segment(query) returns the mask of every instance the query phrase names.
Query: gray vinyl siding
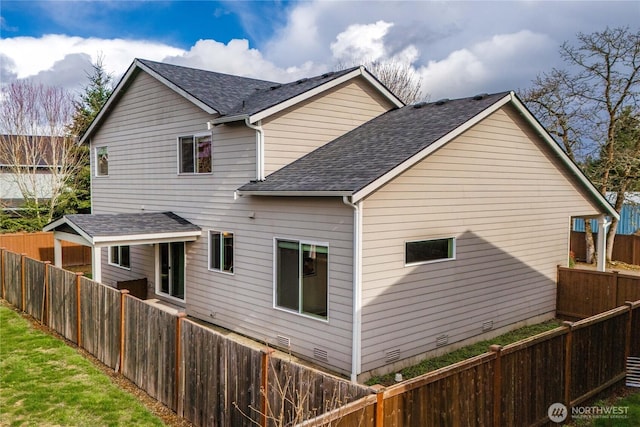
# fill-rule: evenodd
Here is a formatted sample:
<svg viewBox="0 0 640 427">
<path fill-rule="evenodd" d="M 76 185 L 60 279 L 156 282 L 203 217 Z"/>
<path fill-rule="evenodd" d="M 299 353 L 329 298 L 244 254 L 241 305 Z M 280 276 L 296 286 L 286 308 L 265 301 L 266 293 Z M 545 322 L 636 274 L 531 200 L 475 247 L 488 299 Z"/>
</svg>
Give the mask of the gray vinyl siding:
<svg viewBox="0 0 640 427">
<path fill-rule="evenodd" d="M 146 74 L 140 72 L 92 139 L 91 148 L 107 146 L 109 154 L 109 177 L 92 177 L 94 213 L 171 211 L 202 227 L 202 235 L 197 241 L 186 243 L 186 267 L 185 306 L 187 314 L 274 345 L 279 334 L 291 340 L 291 352 L 312 359 L 315 347 L 328 353 L 328 361 L 315 361 L 340 372 L 349 373 L 351 368 L 352 280 L 352 247 L 353 211 L 338 199 L 309 199 L 233 197 L 235 190 L 255 177 L 255 132 L 243 125 L 220 125 L 213 128 L 213 174 L 177 175 L 177 136 L 206 132 L 206 122 L 212 118 Z M 273 262 L 275 237 L 326 242 L 329 247 L 329 284 L 328 321 L 322 321 L 273 308 Z M 155 247 L 147 246 L 131 247 L 131 271 L 107 265 L 107 249 L 103 249 L 103 281 L 113 285 L 116 281 L 146 277 L 155 286 Z M 234 275 L 208 270 L 208 230 L 234 232 Z"/>
<path fill-rule="evenodd" d="M 289 108 L 265 120 L 263 126 L 265 133 L 266 146 L 265 151 L 265 175 L 271 173 L 368 121 L 393 108 L 392 104 L 375 90 L 362 78 L 358 78 L 349 81 L 330 90 L 320 96 L 316 96 L 295 107 Z"/>
<path fill-rule="evenodd" d="M 365 200 L 363 216 L 362 370 L 367 371 L 385 365 L 386 351 L 400 350 L 400 360 L 435 349 L 437 336 L 447 335 L 450 344 L 482 333 L 482 323 L 492 321 L 495 329 L 537 316 L 552 315 L 555 309 L 556 265 L 566 265 L 568 252 L 568 237 L 571 215 L 597 215 L 597 209 L 576 190 L 577 184 L 559 170 L 559 161 L 510 107 L 504 107 L 396 178 Z M 456 237 L 456 259 L 407 267 L 403 266 L 405 241 Z"/>
</svg>

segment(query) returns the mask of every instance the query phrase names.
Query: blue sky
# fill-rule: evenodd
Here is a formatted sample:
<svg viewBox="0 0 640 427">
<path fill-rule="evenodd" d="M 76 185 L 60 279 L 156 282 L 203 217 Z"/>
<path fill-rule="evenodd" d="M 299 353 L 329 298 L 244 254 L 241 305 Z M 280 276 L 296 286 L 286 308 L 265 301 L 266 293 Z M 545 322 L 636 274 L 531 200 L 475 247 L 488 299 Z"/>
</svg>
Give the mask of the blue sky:
<svg viewBox="0 0 640 427">
<path fill-rule="evenodd" d="M 365 1 L 121 1 L 22 1 L 2 0 L 0 12 L 0 79 L 3 84 L 19 79 L 28 78 L 77 91 L 86 84 L 86 74 L 100 54 L 108 71 L 118 79 L 136 57 L 282 82 L 321 73 L 339 66 L 375 60 L 395 60 L 408 63 L 422 80 L 423 95 L 433 99 L 463 96 L 527 87 L 537 74 L 563 65 L 557 50 L 564 41 L 575 42 L 577 32 L 589 33 L 609 27 L 627 26 L 636 31 L 640 21 L 640 1 L 613 2 L 595 1 L 574 2 L 528 1 L 497 2 L 467 1 L 403 1 L 387 2 Z"/>
</svg>

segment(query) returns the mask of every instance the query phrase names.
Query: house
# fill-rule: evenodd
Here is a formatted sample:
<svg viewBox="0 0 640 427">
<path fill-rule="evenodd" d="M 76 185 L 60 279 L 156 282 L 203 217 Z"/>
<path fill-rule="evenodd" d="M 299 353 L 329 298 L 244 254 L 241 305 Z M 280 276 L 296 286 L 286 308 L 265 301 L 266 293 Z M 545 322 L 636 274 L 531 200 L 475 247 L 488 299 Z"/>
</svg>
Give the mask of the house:
<svg viewBox="0 0 640 427">
<path fill-rule="evenodd" d="M 10 215 L 17 215 L 26 205 L 25 194 L 31 199 L 41 201 L 46 201 L 50 199 L 54 190 L 59 184 L 60 177 L 53 173 L 55 169 L 59 170 L 60 166 L 56 164 L 59 156 L 54 155 L 53 147 L 58 145 L 59 138 L 53 138 L 46 136 L 14 135 L 2 134 L 0 138 L 0 209 Z"/>
<path fill-rule="evenodd" d="M 620 215 L 620 220 L 617 225 L 616 232 L 617 235 L 630 235 L 640 233 L 640 192 L 627 192 L 625 195 L 625 200 L 619 213 Z M 584 219 L 578 217 L 574 222 L 573 231 L 585 232 L 585 226 Z M 614 205 L 616 198 L 616 193 L 607 193 L 607 199 Z M 592 220 L 592 229 L 597 231 L 597 223 Z"/>
<path fill-rule="evenodd" d="M 425 354 L 555 315 L 556 265 L 567 265 L 571 217 L 596 217 L 603 228 L 616 213 L 512 92 L 405 106 L 362 66 L 285 84 L 250 79 L 136 59 L 80 142 L 91 145 L 93 215 L 63 217 L 46 226 L 59 239 L 71 240 L 94 247 L 94 277 L 108 284 L 146 276 L 156 299 L 184 307 L 187 314 L 290 351 L 355 380 L 400 367 Z"/>
</svg>

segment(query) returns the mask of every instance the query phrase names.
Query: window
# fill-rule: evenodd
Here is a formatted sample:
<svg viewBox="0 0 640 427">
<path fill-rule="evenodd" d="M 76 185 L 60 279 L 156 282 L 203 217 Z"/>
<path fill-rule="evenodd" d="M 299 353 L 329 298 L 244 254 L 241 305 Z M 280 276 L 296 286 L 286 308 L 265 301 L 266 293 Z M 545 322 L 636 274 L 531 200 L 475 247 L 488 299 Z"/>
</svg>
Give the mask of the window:
<svg viewBox="0 0 640 427">
<path fill-rule="evenodd" d="M 406 242 L 405 247 L 405 265 L 412 265 L 447 260 L 455 259 L 455 238 L 445 238 L 443 239 L 438 239 Z"/>
<path fill-rule="evenodd" d="M 209 231 L 209 269 L 212 270 L 230 273 L 234 272 L 233 260 L 234 238 L 233 233 L 214 231 Z"/>
<path fill-rule="evenodd" d="M 111 246 L 109 252 L 109 263 L 120 267 L 130 269 L 130 246 Z"/>
<path fill-rule="evenodd" d="M 204 135 L 186 136 L 178 138 L 179 162 L 179 173 L 185 174 L 202 173 L 210 173 L 212 170 L 212 161 L 211 138 L 210 134 Z"/>
<path fill-rule="evenodd" d="M 277 307 L 295 311 L 299 313 L 327 319 L 328 292 L 328 246 L 324 245 L 291 240 L 276 240 L 276 292 L 275 303 Z"/>
<path fill-rule="evenodd" d="M 108 176 L 108 151 L 106 146 L 104 147 L 96 147 L 96 176 Z"/>
</svg>

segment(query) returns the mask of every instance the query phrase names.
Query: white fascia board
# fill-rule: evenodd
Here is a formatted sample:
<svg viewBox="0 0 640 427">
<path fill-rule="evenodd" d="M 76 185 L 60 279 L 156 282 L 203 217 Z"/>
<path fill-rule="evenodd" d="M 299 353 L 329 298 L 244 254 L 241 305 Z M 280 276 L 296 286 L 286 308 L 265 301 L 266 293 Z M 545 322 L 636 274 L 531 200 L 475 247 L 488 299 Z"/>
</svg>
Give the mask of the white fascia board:
<svg viewBox="0 0 640 427">
<path fill-rule="evenodd" d="M 93 242 L 84 238 L 83 236 L 59 231 L 54 231 L 54 238 L 58 240 L 66 241 L 90 247 L 93 246 Z"/>
<path fill-rule="evenodd" d="M 348 81 L 356 77 L 361 76 L 370 83 L 382 94 L 399 108 L 405 105 L 387 89 L 382 85 L 367 71 L 362 66 L 348 73 L 325 83 L 288 100 L 273 106 L 250 116 L 249 119 L 250 123 L 255 123 L 283 110 L 299 103 Z"/>
<path fill-rule="evenodd" d="M 112 236 L 98 236 L 94 238 L 94 243 L 95 247 L 113 246 L 132 245 L 172 242 L 183 241 L 195 241 L 203 233 L 200 231 L 192 231 L 188 232 L 163 233 L 151 234 L 124 235 Z"/>
<path fill-rule="evenodd" d="M 43 231 L 52 231 L 56 234 L 60 235 L 73 236 L 72 234 L 64 232 L 57 231 L 54 229 L 63 224 L 66 224 L 74 230 L 81 238 L 85 243 L 80 243 L 85 245 L 90 244 L 91 246 L 94 242 L 93 238 L 85 232 L 75 224 L 69 221 L 64 217 L 63 217 L 43 227 Z"/>
<path fill-rule="evenodd" d="M 355 203 L 361 200 L 401 174 L 443 146 L 487 117 L 492 114 L 506 104 L 512 100 L 509 94 L 505 96 L 463 124 L 442 137 L 421 151 L 397 166 L 365 187 L 353 194 L 352 202 Z"/>
<path fill-rule="evenodd" d="M 241 114 L 243 115 L 229 116 L 224 116 L 210 120 L 210 122 L 214 125 L 240 121 L 245 121 L 246 118 L 249 118 L 249 115 L 245 114 Z"/>
<path fill-rule="evenodd" d="M 280 196 L 289 197 L 336 197 L 349 196 L 353 195 L 351 191 L 241 191 L 237 191 L 238 196 L 275 196 L 282 197 Z"/>
<path fill-rule="evenodd" d="M 600 203 L 608 215 L 619 219 L 619 215 L 600 192 L 595 187 L 593 184 L 579 168 L 569 157 L 566 153 L 526 107 L 512 91 L 510 94 L 511 100 L 514 106 L 518 111 L 530 124 L 557 155 L 560 159 L 578 179 L 583 184 L 585 189 Z"/>
</svg>

